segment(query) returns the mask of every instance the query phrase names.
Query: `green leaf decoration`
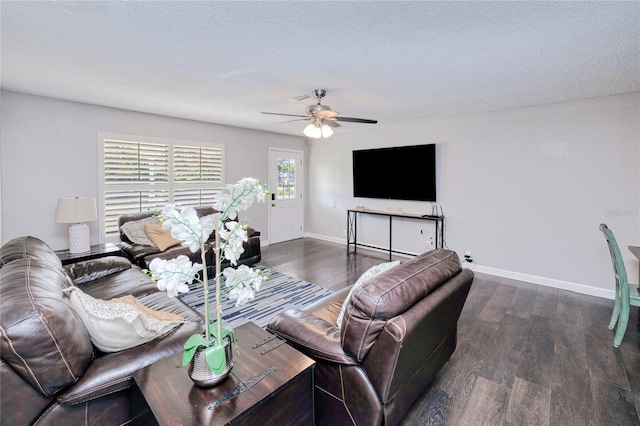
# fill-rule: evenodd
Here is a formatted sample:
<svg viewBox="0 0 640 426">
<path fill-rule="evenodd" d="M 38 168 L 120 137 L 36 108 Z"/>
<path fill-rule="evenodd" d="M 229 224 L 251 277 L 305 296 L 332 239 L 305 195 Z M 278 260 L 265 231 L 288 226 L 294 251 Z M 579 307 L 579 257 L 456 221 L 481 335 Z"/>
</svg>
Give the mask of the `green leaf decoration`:
<svg viewBox="0 0 640 426">
<path fill-rule="evenodd" d="M 217 327 L 211 327 L 210 330 L 210 335 L 214 340 L 218 341 L 217 332 Z M 224 335 L 224 332 L 223 333 Z"/>
<path fill-rule="evenodd" d="M 185 350 L 183 354 L 182 367 L 186 366 L 193 358 L 195 354 L 196 349 L 201 346 L 208 347 L 207 342 L 201 334 L 194 334 L 185 342 L 184 347 Z"/>
<path fill-rule="evenodd" d="M 230 341 L 235 342 L 235 333 L 233 328 L 223 328 L 221 332 L 222 336 L 222 339 L 230 335 L 232 340 Z M 217 334 L 217 330 L 216 326 L 211 328 L 211 333 L 210 333 L 213 339 L 217 342 L 222 342 L 222 340 L 218 338 Z"/>
<path fill-rule="evenodd" d="M 205 349 L 205 357 L 208 365 L 211 370 L 216 374 L 221 374 L 224 370 L 226 366 L 226 360 L 225 347 L 222 345 L 216 345 Z"/>
<path fill-rule="evenodd" d="M 239 348 L 237 344 L 237 338 L 236 340 L 235 330 L 232 328 L 227 328 L 229 329 L 225 329 L 226 333 L 227 336 L 228 334 L 231 343 L 233 344 L 235 348 L 237 353 L 240 353 Z"/>
<path fill-rule="evenodd" d="M 230 336 L 231 341 L 234 341 L 235 339 L 235 333 L 233 328 L 224 328 L 222 331 L 222 337 L 223 339 L 228 336 Z"/>
</svg>

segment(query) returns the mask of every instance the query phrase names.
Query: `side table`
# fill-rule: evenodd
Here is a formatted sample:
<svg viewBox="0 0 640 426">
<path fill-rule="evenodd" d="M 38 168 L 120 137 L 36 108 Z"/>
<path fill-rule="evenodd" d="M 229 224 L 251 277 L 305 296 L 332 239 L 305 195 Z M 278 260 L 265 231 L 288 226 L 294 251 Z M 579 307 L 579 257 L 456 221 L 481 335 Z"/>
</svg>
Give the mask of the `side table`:
<svg viewBox="0 0 640 426">
<path fill-rule="evenodd" d="M 70 253 L 68 249 L 55 251 L 55 252 L 62 262 L 63 266 L 83 261 L 95 259 L 110 256 L 121 256 L 126 257 L 124 253 L 117 245 L 111 243 L 99 244 L 90 246 L 90 251 L 79 253 Z"/>
<path fill-rule="evenodd" d="M 141 423 L 167 425 L 220 425 L 224 424 L 251 425 L 313 424 L 314 419 L 313 402 L 313 378 L 315 362 L 281 340 L 253 323 L 249 322 L 235 328 L 238 350 L 234 352 L 234 366 L 228 378 L 217 386 L 206 388 L 197 387 L 188 376 L 187 367 L 181 368 L 182 352 L 159 361 L 134 373 L 134 378 L 143 400 L 149 406 L 154 418 L 140 419 Z"/>
</svg>

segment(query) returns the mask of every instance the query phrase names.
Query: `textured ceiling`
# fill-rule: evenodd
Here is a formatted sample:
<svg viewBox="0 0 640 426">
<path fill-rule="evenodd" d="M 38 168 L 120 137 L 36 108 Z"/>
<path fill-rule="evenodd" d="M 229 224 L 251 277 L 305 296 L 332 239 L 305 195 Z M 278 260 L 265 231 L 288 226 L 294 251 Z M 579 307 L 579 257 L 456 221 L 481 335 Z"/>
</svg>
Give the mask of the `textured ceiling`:
<svg viewBox="0 0 640 426">
<path fill-rule="evenodd" d="M 151 113 L 276 132 L 301 135 L 305 122 L 284 122 L 288 117 L 262 115 L 261 111 L 301 114 L 311 101 L 297 102 L 287 100 L 321 87 L 329 91 L 323 102 L 345 116 L 378 119 L 380 125 L 408 120 L 477 113 L 640 91 L 640 2 L 264 2 L 22 1 L 1 1 L 1 89 Z M 371 124 L 344 123 L 336 132 L 349 132 Z"/>
</svg>

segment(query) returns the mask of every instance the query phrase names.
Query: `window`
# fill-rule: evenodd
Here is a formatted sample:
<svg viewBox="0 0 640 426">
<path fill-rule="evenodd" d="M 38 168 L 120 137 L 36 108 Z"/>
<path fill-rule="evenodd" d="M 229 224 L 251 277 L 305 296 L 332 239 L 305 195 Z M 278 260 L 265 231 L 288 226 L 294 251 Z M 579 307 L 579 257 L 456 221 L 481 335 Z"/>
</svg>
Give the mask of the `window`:
<svg viewBox="0 0 640 426">
<path fill-rule="evenodd" d="M 118 236 L 117 218 L 123 214 L 151 210 L 172 203 L 181 208 L 189 206 L 213 205 L 215 194 L 219 192 L 224 181 L 223 158 L 224 145 L 212 144 L 207 145 L 189 142 L 142 138 L 105 136 L 100 138 L 102 145 L 102 212 L 101 219 L 105 237 Z"/>
<path fill-rule="evenodd" d="M 280 200 L 285 199 L 296 199 L 296 176 L 295 159 L 285 158 L 277 158 L 277 168 L 278 172 L 277 177 L 277 184 L 276 199 Z"/>
</svg>

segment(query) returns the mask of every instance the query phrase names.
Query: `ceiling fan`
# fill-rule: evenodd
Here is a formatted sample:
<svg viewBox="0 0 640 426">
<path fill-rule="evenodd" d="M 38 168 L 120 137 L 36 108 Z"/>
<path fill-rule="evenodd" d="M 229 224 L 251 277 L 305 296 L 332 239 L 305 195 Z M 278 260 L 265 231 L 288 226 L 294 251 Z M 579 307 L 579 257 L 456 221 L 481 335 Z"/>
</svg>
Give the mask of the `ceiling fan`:
<svg viewBox="0 0 640 426">
<path fill-rule="evenodd" d="M 338 121 L 359 123 L 376 124 L 377 120 L 366 119 L 340 116 L 338 112 L 332 110 L 329 106 L 321 104 L 321 100 L 326 94 L 326 90 L 322 89 L 317 89 L 312 92 L 313 97 L 318 101 L 315 105 L 309 105 L 306 109 L 306 115 L 300 115 L 269 112 L 261 112 L 264 114 L 297 117 L 302 117 L 297 120 L 311 120 L 310 124 L 306 126 L 303 133 L 307 136 L 313 138 L 325 138 L 330 137 L 333 133 L 332 127 L 339 127 Z M 305 96 L 297 97 L 292 100 L 303 100 L 309 97 L 305 95 Z"/>
</svg>

